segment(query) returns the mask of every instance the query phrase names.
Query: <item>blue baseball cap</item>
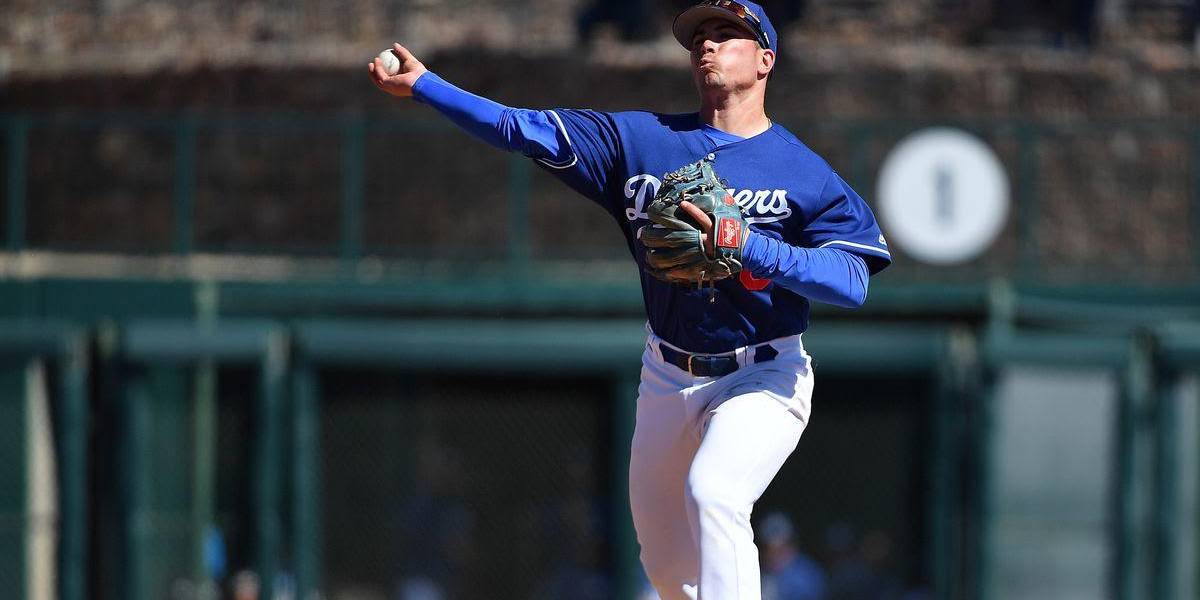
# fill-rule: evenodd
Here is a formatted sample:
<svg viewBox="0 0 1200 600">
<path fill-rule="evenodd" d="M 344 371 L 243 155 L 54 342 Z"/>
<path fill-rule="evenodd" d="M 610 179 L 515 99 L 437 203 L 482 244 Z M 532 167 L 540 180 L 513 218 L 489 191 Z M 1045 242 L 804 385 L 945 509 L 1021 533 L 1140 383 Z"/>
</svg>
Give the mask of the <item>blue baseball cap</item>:
<svg viewBox="0 0 1200 600">
<path fill-rule="evenodd" d="M 672 28 L 674 36 L 686 48 L 691 49 L 693 36 L 696 28 L 702 23 L 713 18 L 724 19 L 740 26 L 752 34 L 762 48 L 773 50 L 778 55 L 778 38 L 774 28 L 762 7 L 756 3 L 745 0 L 703 0 L 680 13 L 675 19 Z"/>
</svg>

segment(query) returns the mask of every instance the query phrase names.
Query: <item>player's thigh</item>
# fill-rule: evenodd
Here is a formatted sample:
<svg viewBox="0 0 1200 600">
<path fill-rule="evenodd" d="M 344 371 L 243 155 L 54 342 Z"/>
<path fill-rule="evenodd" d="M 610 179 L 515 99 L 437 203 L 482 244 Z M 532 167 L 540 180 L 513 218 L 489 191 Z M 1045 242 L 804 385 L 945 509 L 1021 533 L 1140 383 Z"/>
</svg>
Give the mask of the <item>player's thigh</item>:
<svg viewBox="0 0 1200 600">
<path fill-rule="evenodd" d="M 687 474 L 698 445 L 698 439 L 683 411 L 683 399 L 642 394 L 638 401 L 637 419 L 630 456 L 629 487 L 631 513 L 641 551 L 641 559 L 647 573 L 664 598 L 674 598 L 673 593 L 686 583 L 694 583 L 699 568 L 693 533 L 687 517 L 685 491 Z"/>
<path fill-rule="evenodd" d="M 684 398 L 684 387 L 676 374 L 670 371 L 673 367 L 644 358 L 636 406 L 634 431 L 631 446 L 631 478 L 645 474 L 652 476 L 658 475 L 670 478 L 673 474 L 682 480 L 698 445 L 699 440 L 695 425 L 694 407 L 689 407 Z"/>
<path fill-rule="evenodd" d="M 758 499 L 797 445 L 806 424 L 783 398 L 761 391 L 752 391 L 738 394 L 724 401 L 711 413 L 701 442 L 689 471 L 686 488 L 694 500 L 728 502 L 748 506 Z"/>
<path fill-rule="evenodd" d="M 677 496 L 682 503 L 683 488 L 687 473 L 698 445 L 698 440 L 687 416 L 683 401 L 676 397 L 646 394 L 639 396 L 630 455 L 630 493 L 635 502 L 643 497 L 649 502 L 666 502 Z"/>
</svg>

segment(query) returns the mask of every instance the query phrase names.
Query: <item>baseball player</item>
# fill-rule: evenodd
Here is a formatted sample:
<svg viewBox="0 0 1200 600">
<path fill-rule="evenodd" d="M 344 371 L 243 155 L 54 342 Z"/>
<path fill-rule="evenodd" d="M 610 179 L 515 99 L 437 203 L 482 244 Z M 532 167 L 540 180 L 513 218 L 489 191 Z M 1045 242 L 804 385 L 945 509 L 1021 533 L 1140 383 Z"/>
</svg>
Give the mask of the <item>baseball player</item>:
<svg viewBox="0 0 1200 600">
<path fill-rule="evenodd" d="M 473 135 L 500 149 L 522 153 L 602 207 L 623 231 L 631 256 L 638 262 L 648 320 L 629 476 L 631 509 L 646 573 L 663 600 L 760 599 L 759 562 L 750 523 L 752 507 L 795 447 L 809 419 L 814 375 L 800 336 L 808 326 L 810 301 L 857 308 L 865 301 L 869 276 L 891 264 L 888 248 L 870 208 L 827 163 L 765 113 L 764 93 L 779 50 L 777 35 L 762 7 L 749 1 L 705 0 L 680 12 L 673 24 L 674 37 L 691 53 L 691 69 L 699 97 L 699 112 L 686 114 L 515 109 L 465 92 L 432 73 L 402 45 L 394 44 L 401 72 L 388 77 L 379 58 L 367 67 L 374 84 L 387 93 L 424 102 Z"/>
</svg>

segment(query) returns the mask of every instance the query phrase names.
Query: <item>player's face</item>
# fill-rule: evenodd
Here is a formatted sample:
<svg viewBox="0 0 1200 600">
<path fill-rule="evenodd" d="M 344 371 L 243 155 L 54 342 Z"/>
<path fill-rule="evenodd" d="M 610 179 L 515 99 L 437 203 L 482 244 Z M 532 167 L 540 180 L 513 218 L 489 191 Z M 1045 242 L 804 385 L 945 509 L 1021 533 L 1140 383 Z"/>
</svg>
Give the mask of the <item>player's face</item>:
<svg viewBox="0 0 1200 600">
<path fill-rule="evenodd" d="M 713 88 L 732 90 L 748 88 L 758 81 L 760 73 L 764 76 L 769 67 L 769 60 L 764 60 L 763 53 L 770 52 L 762 49 L 750 32 L 729 21 L 721 19 L 709 19 L 696 28 L 692 41 L 691 56 L 694 77 L 697 85 L 701 90 Z"/>
</svg>

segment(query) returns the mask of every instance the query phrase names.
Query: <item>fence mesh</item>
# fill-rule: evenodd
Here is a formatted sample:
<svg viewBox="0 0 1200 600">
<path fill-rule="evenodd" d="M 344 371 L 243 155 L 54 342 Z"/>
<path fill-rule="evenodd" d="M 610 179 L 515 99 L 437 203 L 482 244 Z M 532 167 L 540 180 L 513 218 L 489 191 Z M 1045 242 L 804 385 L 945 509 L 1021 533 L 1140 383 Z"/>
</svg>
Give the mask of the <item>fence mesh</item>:
<svg viewBox="0 0 1200 600">
<path fill-rule="evenodd" d="M 340 235 L 341 141 L 337 133 L 308 129 L 284 128 L 251 129 L 222 127 L 204 131 L 196 140 L 195 239 L 198 248 L 205 251 L 247 252 L 282 251 L 300 254 L 329 254 L 337 252 Z"/>
<path fill-rule="evenodd" d="M 819 363 L 815 366 L 818 380 L 811 419 L 795 451 L 756 506 L 755 519 L 761 538 L 764 517 L 779 510 L 793 519 L 798 548 L 817 562 L 830 578 L 829 598 L 875 598 L 908 591 L 915 593 L 930 585 L 926 558 L 929 464 L 924 462 L 929 424 L 923 419 L 932 392 L 929 381 L 918 379 L 852 380 L 821 376 Z"/>
<path fill-rule="evenodd" d="M 324 373 L 321 384 L 326 401 L 322 410 L 324 565 L 327 587 L 334 598 L 358 589 L 393 598 L 418 598 L 421 589 L 438 589 L 448 598 L 606 598 L 610 573 L 607 553 L 608 427 L 604 410 L 611 388 L 602 381 L 473 377 L 333 371 Z M 579 595 L 582 581 L 599 587 L 599 594 Z"/>
<path fill-rule="evenodd" d="M 110 123 L 94 126 L 78 123 L 48 123 L 31 129 L 27 143 L 29 147 L 26 190 L 27 240 L 31 246 L 95 251 L 158 252 L 169 251 L 172 237 L 172 182 L 174 147 L 168 132 Z"/>
<path fill-rule="evenodd" d="M 437 120 L 348 122 L 329 115 L 294 119 L 255 118 L 198 124 L 194 163 L 175 161 L 181 146 L 179 122 L 168 128 L 137 120 L 92 125 L 68 122 L 35 125 L 29 137 L 27 213 L 29 246 L 44 249 L 163 252 L 179 246 L 179 236 L 193 236 L 197 250 L 326 256 L 365 255 L 404 260 L 436 260 L 445 264 L 527 257 L 537 260 L 623 259 L 629 254 L 609 215 L 525 159 L 500 153 Z M 1091 128 L 997 121 L 968 126 L 995 151 L 1009 179 L 1010 205 L 1007 221 L 995 243 L 977 258 L 958 266 L 923 266 L 895 247 L 896 265 L 884 274 L 891 281 L 979 281 L 996 276 L 1079 282 L 1130 280 L 1152 284 L 1191 281 L 1200 273 L 1195 165 L 1200 163 L 1188 130 L 1170 131 L 1163 122 L 1128 126 L 1104 121 Z M 871 203 L 875 203 L 875 175 L 895 144 L 920 126 L 846 121 L 821 122 L 784 116 L 781 120 L 827 159 Z M 176 177 L 178 168 L 195 169 L 194 179 Z"/>
</svg>

